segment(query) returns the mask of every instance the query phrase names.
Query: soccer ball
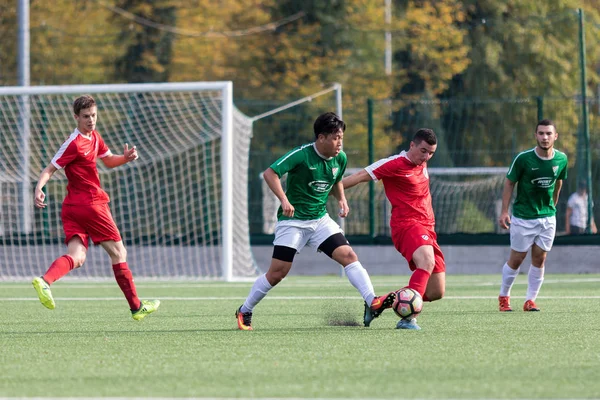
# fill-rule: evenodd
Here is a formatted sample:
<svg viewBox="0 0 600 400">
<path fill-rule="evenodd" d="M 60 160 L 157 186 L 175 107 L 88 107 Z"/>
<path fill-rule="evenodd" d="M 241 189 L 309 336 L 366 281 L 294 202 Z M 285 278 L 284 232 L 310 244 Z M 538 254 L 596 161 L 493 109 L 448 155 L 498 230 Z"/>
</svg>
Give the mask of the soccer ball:
<svg viewBox="0 0 600 400">
<path fill-rule="evenodd" d="M 423 306 L 423 300 L 420 294 L 411 288 L 406 287 L 401 289 L 396 292 L 396 298 L 392 305 L 392 308 L 397 315 L 401 318 L 408 319 L 413 318 L 418 315 L 421 311 Z"/>
</svg>

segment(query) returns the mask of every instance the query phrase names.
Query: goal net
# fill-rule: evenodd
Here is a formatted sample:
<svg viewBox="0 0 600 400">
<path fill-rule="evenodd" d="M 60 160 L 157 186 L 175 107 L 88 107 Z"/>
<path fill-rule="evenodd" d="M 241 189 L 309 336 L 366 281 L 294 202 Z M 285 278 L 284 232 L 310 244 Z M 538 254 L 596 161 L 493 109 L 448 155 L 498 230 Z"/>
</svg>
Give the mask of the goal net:
<svg viewBox="0 0 600 400">
<path fill-rule="evenodd" d="M 27 87 L 0 88 L 0 229 L 0 279 L 24 279 L 43 274 L 54 259 L 65 253 L 64 236 L 60 214 L 67 183 L 63 171 L 56 172 L 45 188 L 48 207 L 42 210 L 33 208 L 33 191 L 40 173 L 76 126 L 72 109 L 73 99 L 82 94 L 92 94 L 98 105 L 97 129 L 114 154 L 121 154 L 126 143 L 137 146 L 140 158 L 136 161 L 110 170 L 99 161 L 97 165 L 102 185 L 111 198 L 110 208 L 128 251 L 128 261 L 136 278 L 213 279 L 231 279 L 256 277 L 257 269 L 250 250 L 247 206 L 248 158 L 253 122 L 232 105 L 232 87 L 230 82 L 180 83 Z M 109 258 L 101 247 L 90 245 L 84 267 L 72 272 L 68 277 L 91 278 L 113 277 Z"/>
<path fill-rule="evenodd" d="M 436 221 L 436 233 L 441 234 L 468 233 L 501 233 L 507 231 L 500 231 L 497 222 L 501 209 L 502 193 L 507 168 L 499 167 L 472 167 L 470 168 L 428 168 L 432 200 Z M 351 211 L 345 222 L 345 232 L 349 235 L 359 235 L 390 236 L 389 222 L 391 215 L 391 205 L 386 197 L 382 183 L 375 183 L 372 204 L 369 208 L 370 200 L 369 185 L 359 185 L 345 192 Z M 329 205 L 330 213 L 334 213 L 336 205 L 332 200 Z M 347 176 L 361 169 L 351 168 L 346 171 Z"/>
</svg>

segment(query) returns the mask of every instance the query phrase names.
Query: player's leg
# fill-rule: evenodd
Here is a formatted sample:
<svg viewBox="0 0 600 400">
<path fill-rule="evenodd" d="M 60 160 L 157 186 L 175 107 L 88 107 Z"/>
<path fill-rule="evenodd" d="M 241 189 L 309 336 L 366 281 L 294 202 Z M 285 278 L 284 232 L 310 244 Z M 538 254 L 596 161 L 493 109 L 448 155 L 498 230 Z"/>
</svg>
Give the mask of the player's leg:
<svg viewBox="0 0 600 400">
<path fill-rule="evenodd" d="M 138 320 L 143 319 L 147 315 L 156 311 L 160 305 L 160 300 L 140 300 L 138 296 L 132 273 L 128 265 L 127 258 L 127 252 L 122 241 L 121 236 L 112 216 L 108 204 L 103 204 L 90 207 L 90 216 L 87 228 L 91 238 L 95 244 L 100 244 L 110 257 L 113 273 L 117 283 L 124 295 L 129 305 L 133 319 Z"/>
<path fill-rule="evenodd" d="M 536 234 L 536 224 L 529 220 L 524 220 L 513 216 L 510 228 L 510 243 L 511 249 L 508 261 L 503 265 L 502 272 L 502 279 L 499 296 L 499 311 L 504 312 L 512 311 L 510 304 L 510 296 L 512 287 L 519 272 L 520 267 L 528 252 L 534 242 Z"/>
<path fill-rule="evenodd" d="M 523 307 L 524 311 L 538 311 L 540 310 L 535 301 L 540 290 L 544 279 L 545 263 L 547 254 L 551 249 L 555 235 L 556 229 L 556 221 L 555 217 L 540 218 L 539 221 L 540 230 L 531 249 L 531 263 L 528 274 L 528 286 L 526 294 L 526 300 Z"/>
<path fill-rule="evenodd" d="M 268 271 L 257 278 L 252 287 L 249 294 L 243 304 L 237 309 L 235 314 L 237 319 L 238 329 L 243 330 L 252 330 L 251 320 L 254 307 L 266 296 L 269 291 L 286 277 L 290 270 L 296 253 L 300 251 L 305 245 L 312 232 L 311 224 L 315 222 L 290 220 L 288 221 L 281 221 L 277 223 L 275 230 L 274 248 L 271 263 Z"/>
<path fill-rule="evenodd" d="M 358 259 L 358 257 L 342 233 L 335 233 L 329 237 L 317 248 L 344 267 L 345 274 L 350 282 L 357 290 L 364 299 L 364 305 L 363 322 L 365 327 L 369 327 L 372 321 L 381 315 L 384 310 L 391 307 L 395 299 L 395 291 L 382 296 L 376 296 L 368 273 Z"/>
<path fill-rule="evenodd" d="M 252 330 L 251 320 L 254 307 L 267 295 L 269 291 L 284 279 L 290 271 L 296 251 L 296 249 L 283 246 L 275 246 L 273 252 L 271 263 L 268 271 L 257 278 L 252 287 L 248 296 L 240 308 L 236 311 L 236 315 L 238 324 L 238 329 L 243 330 Z"/>
<path fill-rule="evenodd" d="M 86 258 L 88 238 L 85 227 L 81 225 L 79 221 L 81 220 L 77 214 L 79 210 L 77 207 L 63 205 L 61 215 L 67 246 L 67 253 L 54 260 L 44 275 L 33 279 L 32 283 L 42 304 L 49 309 L 55 309 L 55 303 L 49 286 L 75 268 L 82 266 Z"/>
<path fill-rule="evenodd" d="M 412 262 L 414 265 L 414 270 L 409 280 L 408 287 L 416 291 L 425 298 L 427 285 L 435 267 L 435 255 L 433 246 L 426 244 L 427 245 L 422 245 L 415 250 L 412 255 Z"/>
<path fill-rule="evenodd" d="M 129 268 L 127 261 L 127 252 L 121 240 L 117 241 L 111 240 L 107 240 L 99 243 L 110 257 L 113 271 L 116 282 L 123 293 L 128 303 L 132 314 L 132 318 L 136 320 L 141 320 L 146 316 L 154 312 L 160 307 L 160 300 L 140 300 L 138 296 L 132 272 Z"/>
<path fill-rule="evenodd" d="M 308 245 L 322 252 L 342 266 L 349 281 L 358 291 L 364 300 L 364 313 L 363 318 L 365 327 L 369 326 L 373 319 L 377 318 L 385 309 L 390 308 L 395 298 L 395 292 L 389 293 L 383 296 L 376 296 L 368 273 L 359 260 L 357 256 L 344 235 L 340 226 L 327 215 L 318 220 L 314 233 L 308 241 Z"/>
<path fill-rule="evenodd" d="M 445 272 L 441 272 L 439 273 L 432 273 L 429 279 L 425 293 L 423 297 L 424 301 L 434 301 L 438 300 L 442 298 L 445 292 Z"/>
<path fill-rule="evenodd" d="M 445 262 L 443 254 L 437 242 L 434 242 L 433 247 L 434 252 L 435 264 L 427 284 L 423 298 L 424 301 L 434 301 L 442 299 L 445 293 Z"/>
<path fill-rule="evenodd" d="M 360 262 L 357 256 L 344 235 L 340 226 L 327 215 L 316 221 L 313 233 L 308 240 L 307 245 L 323 253 L 344 267 L 344 270 L 350 282 L 359 292 L 367 304 L 371 304 L 375 298 L 374 290 L 369 275 Z"/>
</svg>

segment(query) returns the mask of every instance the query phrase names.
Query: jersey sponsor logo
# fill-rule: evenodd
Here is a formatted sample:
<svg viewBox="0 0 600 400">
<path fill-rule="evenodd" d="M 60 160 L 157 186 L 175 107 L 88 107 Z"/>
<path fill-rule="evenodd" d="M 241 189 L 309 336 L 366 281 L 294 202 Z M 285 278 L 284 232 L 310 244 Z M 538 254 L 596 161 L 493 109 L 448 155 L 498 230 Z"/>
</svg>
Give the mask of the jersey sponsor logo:
<svg viewBox="0 0 600 400">
<path fill-rule="evenodd" d="M 332 167 L 332 171 L 333 177 L 336 177 L 337 173 L 339 170 L 339 168 L 338 167 L 334 167 L 333 169 Z"/>
<path fill-rule="evenodd" d="M 429 240 L 429 236 L 425 234 L 421 236 L 423 240 L 427 240 L 425 241 Z"/>
<path fill-rule="evenodd" d="M 317 192 L 322 193 L 328 192 L 330 190 L 331 186 L 329 182 L 325 181 L 312 181 L 307 185 Z"/>
<path fill-rule="evenodd" d="M 540 188 L 549 188 L 553 185 L 554 181 L 554 177 L 539 177 L 541 178 L 536 178 L 530 181 L 534 185 L 535 185 Z"/>
<path fill-rule="evenodd" d="M 553 166 L 552 169 L 554 173 L 554 175 L 556 175 L 558 171 L 559 166 L 558 168 L 558 166 Z"/>
</svg>

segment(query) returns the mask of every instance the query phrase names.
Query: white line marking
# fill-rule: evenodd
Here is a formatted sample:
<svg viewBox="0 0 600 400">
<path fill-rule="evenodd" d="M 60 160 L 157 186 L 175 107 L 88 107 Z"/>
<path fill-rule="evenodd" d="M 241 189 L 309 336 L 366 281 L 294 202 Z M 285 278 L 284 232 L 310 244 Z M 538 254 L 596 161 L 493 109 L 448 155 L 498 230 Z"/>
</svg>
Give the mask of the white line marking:
<svg viewBox="0 0 600 400">
<path fill-rule="evenodd" d="M 356 296 L 271 296 L 263 298 L 266 300 L 305 300 L 309 301 L 334 300 L 341 300 L 362 301 L 360 297 Z M 194 297 L 158 297 L 162 301 L 216 301 L 239 300 L 245 300 L 247 297 L 238 296 L 216 297 L 212 296 Z M 124 297 L 74 297 L 72 298 L 54 298 L 58 301 L 123 301 Z M 497 295 L 492 296 L 447 296 L 441 300 L 497 300 Z M 538 296 L 538 299 L 600 299 L 600 295 L 592 295 L 590 296 Z M 0 302 L 5 301 L 39 301 L 39 298 L 19 297 L 8 297 L 6 298 L 0 298 Z M 525 296 L 510 296 L 514 299 L 520 299 L 525 298 Z"/>
<path fill-rule="evenodd" d="M 140 282 L 136 281 L 138 287 L 167 289 L 172 288 L 243 288 L 252 284 L 252 282 L 229 283 L 221 282 L 193 283 L 167 283 L 144 281 Z M 338 281 L 303 281 L 282 282 L 281 285 L 287 288 L 310 287 L 337 287 L 351 285 L 345 278 Z M 117 288 L 116 283 L 86 283 L 82 284 L 67 282 L 59 282 L 61 289 L 86 289 Z M 543 284 L 589 283 L 600 282 L 600 278 L 575 278 L 571 279 L 545 279 Z M 483 286 L 500 286 L 501 280 L 499 276 L 497 281 L 483 282 L 474 281 L 466 282 L 446 282 L 446 287 Z M 388 285 L 403 284 L 408 281 L 409 276 L 399 276 L 394 280 L 390 279 L 386 280 L 376 279 L 372 279 L 373 283 L 377 285 Z M 19 288 L 31 288 L 31 283 L 23 284 L 20 283 L 14 284 L 7 282 L 0 282 L 0 286 L 4 289 Z M 527 285 L 526 280 L 520 280 L 518 277 L 514 285 Z"/>
</svg>

